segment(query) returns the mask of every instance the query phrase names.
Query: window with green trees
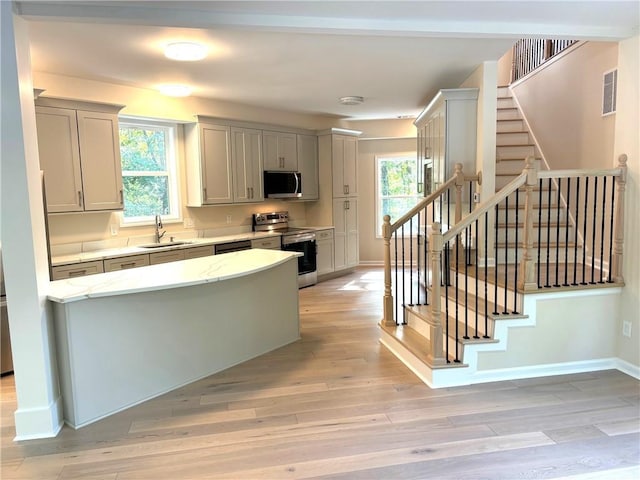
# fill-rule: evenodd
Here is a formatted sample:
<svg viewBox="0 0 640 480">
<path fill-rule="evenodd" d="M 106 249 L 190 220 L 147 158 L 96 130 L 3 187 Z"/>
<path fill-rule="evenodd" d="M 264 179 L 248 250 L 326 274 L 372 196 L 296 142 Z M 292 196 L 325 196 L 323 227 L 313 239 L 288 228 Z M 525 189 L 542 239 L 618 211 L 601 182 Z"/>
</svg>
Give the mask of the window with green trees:
<svg viewBox="0 0 640 480">
<path fill-rule="evenodd" d="M 390 215 L 392 223 L 409 210 L 422 198 L 417 189 L 417 161 L 414 154 L 398 154 L 386 156 L 376 156 L 376 235 L 381 236 L 384 215 Z"/>
<path fill-rule="evenodd" d="M 175 144 L 176 126 L 157 122 L 125 119 L 120 121 L 120 145 L 124 194 L 123 224 L 142 224 L 152 222 L 156 215 L 161 215 L 164 221 L 180 218 L 179 197 L 177 185 Z"/>
</svg>

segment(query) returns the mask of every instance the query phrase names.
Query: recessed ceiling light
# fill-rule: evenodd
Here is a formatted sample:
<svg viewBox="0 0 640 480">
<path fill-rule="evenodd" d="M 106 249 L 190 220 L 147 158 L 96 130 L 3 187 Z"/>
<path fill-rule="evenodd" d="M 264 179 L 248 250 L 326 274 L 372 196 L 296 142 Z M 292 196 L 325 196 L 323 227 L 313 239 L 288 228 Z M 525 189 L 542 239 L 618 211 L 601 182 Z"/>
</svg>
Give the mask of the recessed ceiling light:
<svg viewBox="0 0 640 480">
<path fill-rule="evenodd" d="M 176 42 L 168 44 L 165 48 L 164 53 L 167 58 L 179 61 L 196 61 L 204 59 L 207 55 L 207 49 L 204 45 L 192 42 Z"/>
<path fill-rule="evenodd" d="M 344 97 L 340 97 L 339 102 L 343 105 L 358 105 L 364 102 L 364 98 L 360 96 L 346 96 Z"/>
<path fill-rule="evenodd" d="M 185 97 L 190 95 L 192 91 L 191 87 L 187 85 L 181 84 L 166 84 L 158 86 L 158 90 L 163 94 L 168 96 L 177 97 Z"/>
</svg>

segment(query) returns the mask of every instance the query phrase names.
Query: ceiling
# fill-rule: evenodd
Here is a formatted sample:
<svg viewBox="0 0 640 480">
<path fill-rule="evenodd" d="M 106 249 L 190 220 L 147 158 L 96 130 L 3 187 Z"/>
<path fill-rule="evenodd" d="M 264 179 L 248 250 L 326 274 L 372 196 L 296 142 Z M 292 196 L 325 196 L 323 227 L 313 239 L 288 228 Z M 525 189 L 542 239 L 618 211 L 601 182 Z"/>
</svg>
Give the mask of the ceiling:
<svg viewBox="0 0 640 480">
<path fill-rule="evenodd" d="M 193 87 L 193 95 L 288 111 L 364 119 L 416 115 L 439 88 L 456 88 L 483 61 L 500 59 L 517 38 L 536 36 L 613 41 L 636 35 L 640 21 L 639 1 L 506 1 L 473 1 L 184 1 L 133 1 L 17 2 L 19 13 L 28 20 L 33 70 L 152 89 L 163 83 L 186 83 Z M 201 62 L 177 62 L 166 59 L 161 52 L 166 43 L 187 40 L 207 44 L 209 56 Z M 363 105 L 341 106 L 337 98 L 351 95 L 364 96 Z"/>
</svg>

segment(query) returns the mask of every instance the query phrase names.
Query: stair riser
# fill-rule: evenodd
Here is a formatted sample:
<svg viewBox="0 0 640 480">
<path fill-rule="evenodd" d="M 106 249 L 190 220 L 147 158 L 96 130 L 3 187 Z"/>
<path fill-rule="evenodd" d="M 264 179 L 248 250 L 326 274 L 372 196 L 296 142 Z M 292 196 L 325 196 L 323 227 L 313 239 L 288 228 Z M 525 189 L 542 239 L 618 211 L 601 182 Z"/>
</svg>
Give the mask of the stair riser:
<svg viewBox="0 0 640 480">
<path fill-rule="evenodd" d="M 516 208 L 510 208 L 507 212 L 507 221 L 513 224 L 516 220 Z M 538 224 L 538 219 L 540 215 L 540 212 L 536 205 L 533 209 L 533 214 L 534 222 Z M 498 217 L 501 224 L 505 222 L 505 209 L 499 209 Z M 522 223 L 524 219 L 524 208 L 519 208 L 517 222 Z M 561 208 L 560 213 L 560 224 L 563 225 L 566 217 L 566 209 Z M 542 214 L 542 224 L 546 224 L 547 214 L 547 209 L 543 207 Z M 552 215 L 550 220 L 555 223 L 557 216 L 556 211 L 554 206 L 551 211 Z M 522 207 L 522 202 L 519 207 Z M 571 222 L 569 226 L 571 227 Z"/>
<path fill-rule="evenodd" d="M 529 134 L 526 132 L 497 132 L 496 145 L 501 146 L 518 145 L 529 144 L 531 140 Z"/>
<path fill-rule="evenodd" d="M 568 238 L 571 242 L 574 238 L 574 230 L 570 225 L 568 229 L 563 226 L 547 228 L 546 226 L 540 227 L 534 226 L 533 237 L 536 241 L 539 237 L 543 243 L 546 243 L 548 239 L 554 243 L 558 237 L 560 242 L 564 242 L 568 230 L 569 234 Z M 503 243 L 507 237 L 510 243 L 511 242 L 515 241 L 516 231 L 515 227 L 512 228 L 498 227 L 498 242 Z M 524 228 L 517 228 L 518 241 L 522 241 L 524 234 Z"/>
<path fill-rule="evenodd" d="M 526 157 L 531 156 L 539 157 L 540 156 L 538 152 L 534 145 L 506 146 L 501 146 L 497 145 L 496 150 L 496 157 L 498 160 L 502 158 L 519 158 L 526 159 Z"/>
<path fill-rule="evenodd" d="M 496 163 L 496 173 L 503 174 L 511 174 L 518 175 L 522 173 L 525 168 L 526 164 L 524 159 L 519 160 L 501 160 Z M 538 170 L 542 169 L 541 168 L 541 160 L 536 160 Z"/>
<path fill-rule="evenodd" d="M 512 97 L 504 97 L 500 98 L 497 98 L 497 108 L 509 108 L 516 107 L 515 101 L 514 101 Z"/>
<path fill-rule="evenodd" d="M 565 246 L 561 245 L 556 255 L 556 248 L 554 247 L 548 249 L 543 247 L 540 251 L 540 262 L 544 264 L 547 260 L 547 249 L 549 252 L 549 263 L 564 263 L 566 258 L 569 262 L 573 262 L 575 248 L 569 245 L 565 256 Z M 506 256 L 507 260 L 507 264 L 515 264 L 515 248 L 508 248 Z M 505 264 L 505 252 L 504 248 L 499 248 L 497 256 L 497 260 L 498 264 Z M 538 253 L 537 247 L 534 246 L 533 255 L 533 261 L 537 263 Z M 577 249 L 577 258 L 582 259 L 582 250 L 579 246 Z M 518 248 L 518 263 L 522 258 L 522 248 Z"/>
<path fill-rule="evenodd" d="M 469 319 L 473 318 L 475 323 L 475 311 L 474 313 L 476 291 L 479 291 L 479 299 L 485 299 L 485 282 L 482 276 L 478 280 L 476 288 L 475 278 L 469 278 L 466 288 L 467 292 L 467 301 L 470 308 Z M 495 280 L 492 274 L 486 281 L 487 293 L 487 299 L 491 304 L 496 303 L 496 297 Z M 512 311 L 521 308 L 521 299 L 519 294 L 516 300 L 518 303 L 514 303 L 513 292 L 508 290 L 507 293 L 507 310 Z M 497 303 L 498 307 L 497 311 L 501 312 L 505 311 L 504 304 L 504 288 L 498 285 L 497 294 Z M 458 280 L 459 284 L 459 288 L 464 289 L 464 275 L 460 274 Z M 464 301 L 464 291 L 459 292 L 459 300 Z M 449 288 L 455 288 L 455 278 L 452 273 L 451 281 L 453 285 Z M 481 311 L 480 319 L 484 313 L 484 306 L 479 303 L 479 307 Z M 449 308 L 455 308 L 455 302 L 450 300 Z M 494 307 L 489 305 L 489 314 L 491 314 Z M 512 276 L 508 281 L 513 282 Z M 444 312 L 444 303 L 441 306 Z"/>
<path fill-rule="evenodd" d="M 521 120 L 522 118 L 519 111 L 516 109 L 506 109 L 502 110 L 498 110 L 497 113 L 497 120 Z"/>
<path fill-rule="evenodd" d="M 540 205 L 546 206 L 551 204 L 554 209 L 556 205 L 557 194 L 553 189 L 550 194 L 548 190 L 542 190 L 542 198 L 540 198 L 540 191 L 536 189 L 533 193 L 534 197 L 534 205 Z M 525 206 L 526 193 L 523 188 L 518 190 L 518 200 L 519 206 Z M 516 202 L 515 195 L 512 194 L 509 198 L 509 206 L 515 207 Z M 505 206 L 504 201 L 500 206 Z"/>
<path fill-rule="evenodd" d="M 524 124 L 523 120 L 509 120 L 505 121 L 497 121 L 497 133 L 508 132 L 519 132 L 524 130 Z"/>
<path fill-rule="evenodd" d="M 415 330 L 425 338 L 425 349 L 428 344 L 430 335 L 429 328 L 429 324 L 425 321 L 409 312 L 407 315 L 407 322 L 409 326 Z M 461 362 L 463 360 L 464 346 L 455 340 L 455 330 L 450 331 L 448 337 L 443 325 L 443 349 L 446 352 L 445 346 L 448 345 L 448 352 L 450 356 L 455 356 L 456 348 L 456 343 L 458 346 L 458 358 Z M 458 335 L 461 340 L 465 330 L 459 328 Z"/>
</svg>

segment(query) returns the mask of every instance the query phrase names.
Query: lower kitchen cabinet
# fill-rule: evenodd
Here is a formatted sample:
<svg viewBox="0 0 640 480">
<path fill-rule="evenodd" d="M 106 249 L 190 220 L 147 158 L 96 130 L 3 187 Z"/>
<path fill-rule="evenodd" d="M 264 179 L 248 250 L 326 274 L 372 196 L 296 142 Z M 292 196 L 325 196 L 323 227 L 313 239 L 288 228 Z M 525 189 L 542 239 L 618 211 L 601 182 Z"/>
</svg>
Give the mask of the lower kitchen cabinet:
<svg viewBox="0 0 640 480">
<path fill-rule="evenodd" d="M 281 236 L 274 237 L 257 239 L 251 241 L 251 248 L 273 249 L 277 250 L 281 250 Z"/>
<path fill-rule="evenodd" d="M 354 267 L 358 265 L 359 257 L 359 245 L 358 220 L 357 216 L 358 208 L 358 198 L 350 197 L 352 198 L 333 199 L 333 217 L 335 230 L 334 233 L 335 246 L 334 257 L 334 269 L 339 270 Z"/>
<path fill-rule="evenodd" d="M 97 261 L 85 262 L 68 265 L 52 266 L 52 280 L 58 280 L 70 278 L 95 274 L 104 272 L 103 261 L 99 260 Z"/>
<path fill-rule="evenodd" d="M 108 259 L 104 260 L 104 271 L 108 272 L 144 266 L 150 265 L 149 254 L 142 254 L 140 255 L 135 255 L 131 256 Z"/>
<path fill-rule="evenodd" d="M 184 250 L 171 250 L 169 251 L 153 253 L 149 254 L 149 264 L 153 265 L 171 262 L 183 260 L 185 259 L 185 255 Z"/>
<path fill-rule="evenodd" d="M 323 275 L 334 272 L 334 229 L 327 229 L 325 230 L 320 230 L 316 232 L 317 258 L 317 275 Z"/>
<path fill-rule="evenodd" d="M 213 246 L 209 245 L 205 246 L 195 247 L 185 249 L 183 250 L 184 254 L 184 259 L 198 258 L 207 256 L 214 255 Z"/>
</svg>

